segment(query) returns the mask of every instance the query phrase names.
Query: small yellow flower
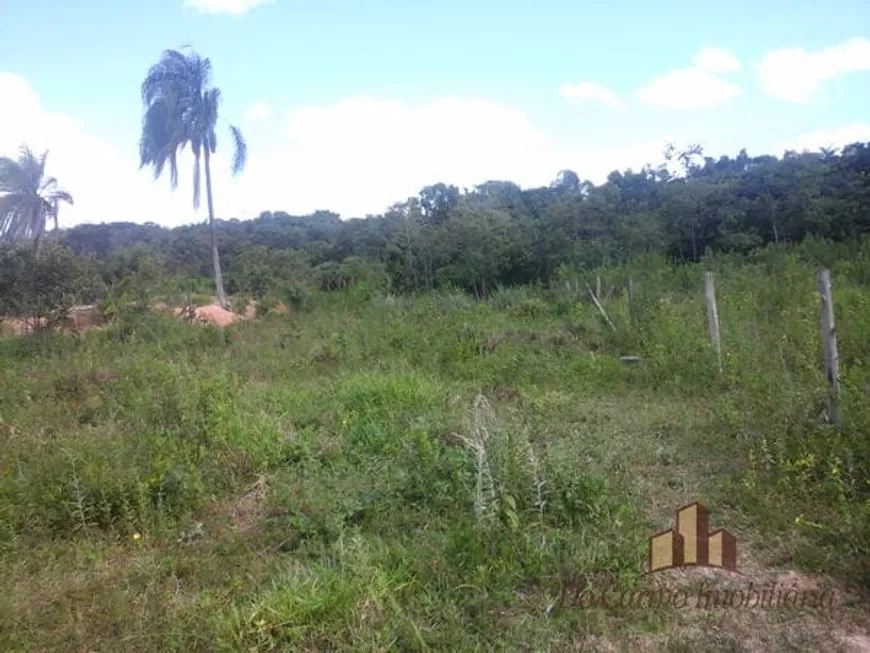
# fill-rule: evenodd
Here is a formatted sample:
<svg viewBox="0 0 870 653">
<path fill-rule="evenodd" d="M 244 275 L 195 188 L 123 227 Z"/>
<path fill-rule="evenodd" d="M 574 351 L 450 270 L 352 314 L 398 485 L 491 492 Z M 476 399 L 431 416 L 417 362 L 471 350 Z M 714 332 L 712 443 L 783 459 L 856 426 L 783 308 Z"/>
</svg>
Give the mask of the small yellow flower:
<svg viewBox="0 0 870 653">
<path fill-rule="evenodd" d="M 132 535 L 132 539 L 135 541 L 137 541 L 141 539 L 141 535 L 137 532 Z"/>
</svg>

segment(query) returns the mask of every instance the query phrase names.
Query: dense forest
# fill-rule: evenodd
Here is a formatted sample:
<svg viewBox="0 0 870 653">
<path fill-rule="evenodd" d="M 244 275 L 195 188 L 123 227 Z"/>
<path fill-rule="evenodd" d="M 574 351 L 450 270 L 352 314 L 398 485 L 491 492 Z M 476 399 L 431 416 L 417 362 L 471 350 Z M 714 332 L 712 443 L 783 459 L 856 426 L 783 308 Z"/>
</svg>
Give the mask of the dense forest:
<svg viewBox="0 0 870 653">
<path fill-rule="evenodd" d="M 665 152 L 666 163 L 638 171 L 612 172 L 605 183 L 596 187 L 565 169 L 549 187 L 522 189 L 510 181 L 489 181 L 466 191 L 441 183 L 423 188 L 418 195 L 393 205 L 381 215 L 345 220 L 327 210 L 296 217 L 281 211 L 264 211 L 256 220 L 218 220 L 218 242 L 224 267 L 229 271 L 229 292 L 265 293 L 263 277 L 307 268 L 325 289 L 353 281 L 360 266 L 370 269 L 373 264 L 388 276 L 394 291 L 422 290 L 449 284 L 479 295 L 497 286 L 547 281 L 561 264 L 587 269 L 645 252 L 660 252 L 682 261 L 696 260 L 707 252 L 746 252 L 769 243 L 797 242 L 810 235 L 841 241 L 870 232 L 870 143 L 856 143 L 837 151 L 750 157 L 744 149 L 735 157 L 707 158 L 700 147 Z M 206 223 L 167 229 L 154 224 L 117 223 L 85 224 L 61 232 L 61 239 L 77 253 L 96 257 L 108 283 L 134 272 L 142 260 L 156 258 L 168 273 L 186 277 L 209 277 L 212 252 Z"/>
</svg>

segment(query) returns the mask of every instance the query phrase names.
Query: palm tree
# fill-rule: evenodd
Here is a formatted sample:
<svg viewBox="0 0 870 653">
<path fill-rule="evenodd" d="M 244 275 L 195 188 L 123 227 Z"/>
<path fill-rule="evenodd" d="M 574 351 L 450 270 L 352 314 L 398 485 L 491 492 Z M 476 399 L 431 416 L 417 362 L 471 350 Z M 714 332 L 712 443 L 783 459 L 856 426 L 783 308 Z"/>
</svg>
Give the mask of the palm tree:
<svg viewBox="0 0 870 653">
<path fill-rule="evenodd" d="M 17 160 L 6 157 L 0 158 L 0 240 L 9 242 L 20 239 L 33 239 L 38 254 L 45 232 L 47 219 L 52 218 L 54 222 L 54 233 L 58 231 L 58 218 L 59 206 L 62 201 L 73 205 L 73 198 L 68 192 L 59 188 L 56 178 L 45 175 L 45 170 L 48 151 L 37 157 L 27 145 L 22 145 Z"/>
<path fill-rule="evenodd" d="M 225 307 L 227 303 L 224 291 L 218 250 L 214 214 L 210 162 L 211 155 L 215 153 L 217 143 L 215 130 L 221 93 L 219 89 L 210 85 L 212 70 L 210 60 L 192 52 L 187 54 L 174 50 L 165 50 L 157 64 L 150 68 L 141 87 L 142 100 L 145 108 L 140 141 L 140 169 L 146 165 L 152 165 L 155 179 L 159 178 L 168 162 L 171 186 L 176 189 L 178 180 L 177 158 L 179 153 L 189 144 L 194 157 L 193 180 L 193 205 L 195 210 L 199 209 L 201 169 L 204 167 L 216 295 L 218 302 Z M 230 133 L 234 143 L 232 174 L 236 175 L 243 170 L 247 156 L 247 146 L 238 127 L 230 126 Z"/>
</svg>

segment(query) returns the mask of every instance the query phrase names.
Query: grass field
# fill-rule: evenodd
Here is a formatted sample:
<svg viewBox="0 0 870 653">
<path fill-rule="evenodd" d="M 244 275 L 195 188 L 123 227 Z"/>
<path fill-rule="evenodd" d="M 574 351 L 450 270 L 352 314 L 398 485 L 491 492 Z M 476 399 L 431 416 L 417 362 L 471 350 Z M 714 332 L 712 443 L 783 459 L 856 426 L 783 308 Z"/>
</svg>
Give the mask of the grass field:
<svg viewBox="0 0 870 653">
<path fill-rule="evenodd" d="M 130 315 L 76 339 L 50 333 L 0 341 L 0 552 L 5 586 L 0 598 L 0 649 L 7 651 L 620 651 L 689 651 L 870 650 L 866 593 L 870 585 L 870 407 L 870 247 L 846 253 L 806 248 L 790 254 L 772 249 L 753 262 L 719 259 L 677 268 L 655 259 L 601 271 L 605 307 L 617 329 L 612 331 L 566 273 L 553 289 L 511 288 L 482 303 L 452 292 L 407 298 L 366 294 L 364 287 L 315 297 L 307 312 L 263 317 L 219 330 L 152 315 Z M 740 579 L 721 571 L 675 571 L 646 576 L 649 536 L 673 525 L 675 509 L 697 499 L 710 508 L 712 528 L 725 527 L 739 539 Z M 724 587 L 747 582 L 830 588 L 837 601 L 832 609 L 689 609 L 659 605 L 617 605 L 616 593 L 653 587 L 692 588 L 704 580 Z M 821 263 L 832 269 L 841 360 L 843 425 L 837 430 L 819 418 L 825 407 L 815 270 Z M 716 271 L 726 374 L 720 380 L 707 336 L 701 273 Z M 611 605 L 577 605 L 580 589 L 612 582 Z M 631 306 L 623 284 L 629 275 L 636 281 Z M 642 357 L 635 365 L 619 362 L 622 354 Z"/>
</svg>

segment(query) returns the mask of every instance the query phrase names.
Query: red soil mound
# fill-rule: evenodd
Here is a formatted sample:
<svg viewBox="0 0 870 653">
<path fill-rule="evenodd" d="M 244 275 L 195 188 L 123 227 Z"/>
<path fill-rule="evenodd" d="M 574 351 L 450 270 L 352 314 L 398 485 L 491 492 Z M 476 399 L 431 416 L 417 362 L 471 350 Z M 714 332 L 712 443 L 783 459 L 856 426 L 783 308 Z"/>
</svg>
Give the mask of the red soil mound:
<svg viewBox="0 0 870 653">
<path fill-rule="evenodd" d="M 194 310 L 194 320 L 201 324 L 211 324 L 222 328 L 241 320 L 253 319 L 256 315 L 256 302 L 250 302 L 243 315 L 223 308 L 217 304 L 197 307 Z M 76 334 L 101 325 L 105 321 L 96 306 L 76 306 L 70 312 L 71 323 L 60 330 Z M 18 336 L 45 325 L 36 325 L 20 319 L 0 320 L 0 337 Z M 168 313 L 177 318 L 184 318 L 184 308 L 171 308 L 162 302 L 154 304 L 153 308 L 156 312 Z M 278 313 L 289 313 L 288 308 L 280 302 L 274 310 Z"/>
<path fill-rule="evenodd" d="M 194 319 L 199 322 L 209 324 L 213 324 L 222 328 L 227 326 L 238 320 L 245 319 L 240 315 L 216 305 L 196 307 L 194 310 Z M 174 317 L 181 317 L 185 310 L 181 308 L 177 308 L 173 310 Z"/>
</svg>

